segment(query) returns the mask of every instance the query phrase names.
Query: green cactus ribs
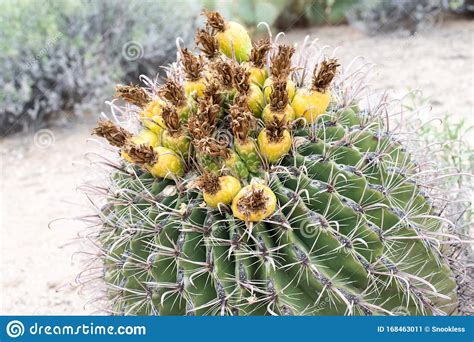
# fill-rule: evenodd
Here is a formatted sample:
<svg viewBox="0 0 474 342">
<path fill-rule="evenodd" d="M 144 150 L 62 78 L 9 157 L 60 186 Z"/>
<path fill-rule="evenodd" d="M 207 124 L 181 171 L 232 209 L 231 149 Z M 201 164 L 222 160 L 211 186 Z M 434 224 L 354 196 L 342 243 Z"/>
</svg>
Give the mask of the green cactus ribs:
<svg viewBox="0 0 474 342">
<path fill-rule="evenodd" d="M 105 310 L 116 315 L 445 315 L 458 313 L 458 286 L 444 245 L 461 243 L 446 228 L 451 224 L 440 215 L 420 181 L 420 168 L 399 136 L 387 129 L 384 103 L 371 109 L 360 109 L 356 94 L 359 88 L 348 85 L 336 60 L 311 56 L 294 58 L 295 48 L 266 39 L 251 44 L 246 31 L 238 23 L 228 22 L 218 13 L 206 11 L 207 25 L 198 32 L 196 39 L 200 54 L 183 48 L 163 84 L 119 87 L 117 97 L 127 102 L 119 111 L 140 122 L 139 130 L 129 131 L 111 121 L 101 121 L 93 133 L 108 140 L 120 153 L 121 159 L 112 165 L 106 186 L 102 186 L 98 214 L 101 227 L 94 242 L 98 248 Z M 296 64 L 298 59 L 304 66 L 310 58 L 319 58 L 313 70 L 304 73 Z"/>
</svg>

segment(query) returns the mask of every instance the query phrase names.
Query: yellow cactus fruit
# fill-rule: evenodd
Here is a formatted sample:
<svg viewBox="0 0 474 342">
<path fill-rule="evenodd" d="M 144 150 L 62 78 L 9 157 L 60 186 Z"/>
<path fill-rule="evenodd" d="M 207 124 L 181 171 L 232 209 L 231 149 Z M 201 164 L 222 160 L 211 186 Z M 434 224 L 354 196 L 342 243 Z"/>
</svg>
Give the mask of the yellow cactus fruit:
<svg viewBox="0 0 474 342">
<path fill-rule="evenodd" d="M 263 94 L 259 87 L 255 84 L 251 84 L 250 87 L 248 95 L 248 105 L 253 114 L 257 117 L 261 117 L 262 111 L 262 110 L 264 106 Z"/>
<path fill-rule="evenodd" d="M 303 117 L 309 123 L 313 123 L 319 115 L 325 113 L 330 102 L 331 94 L 329 87 L 336 73 L 336 69 L 338 65 L 335 59 L 325 60 L 318 66 L 318 65 L 314 68 L 313 77 L 313 83 L 311 89 L 298 89 L 293 99 L 292 104 L 295 114 L 297 118 Z"/>
<path fill-rule="evenodd" d="M 266 125 L 270 124 L 276 117 L 278 120 L 282 120 L 287 124 L 295 119 L 295 114 L 293 108 L 289 104 L 287 88 L 287 81 L 277 81 L 272 86 L 274 89 L 270 96 L 270 102 L 264 109 L 262 113 L 262 118 Z"/>
<path fill-rule="evenodd" d="M 260 87 L 263 87 L 264 83 L 268 77 L 268 72 L 266 68 L 260 68 L 252 66 L 248 68 L 250 73 L 249 79 L 252 83 Z"/>
<path fill-rule="evenodd" d="M 184 172 L 183 164 L 181 158 L 177 156 L 175 152 L 169 149 L 164 147 L 159 146 L 153 149 L 155 155 L 155 161 L 153 162 L 147 167 L 150 173 L 156 177 L 167 178 L 171 178 L 174 176 L 182 176 Z"/>
<path fill-rule="evenodd" d="M 165 103 L 162 99 L 156 98 L 147 104 L 145 108 L 141 111 L 140 116 L 146 118 L 152 118 L 156 116 L 161 115 L 162 109 L 162 108 L 165 104 Z"/>
<path fill-rule="evenodd" d="M 202 56 L 198 56 L 193 54 L 192 52 L 185 48 L 180 50 L 181 56 L 181 64 L 183 65 L 184 75 L 185 73 L 184 91 L 186 96 L 194 96 L 201 97 L 205 88 L 205 78 L 203 77 L 204 65 L 204 61 Z"/>
<path fill-rule="evenodd" d="M 143 125 L 147 128 L 155 133 L 160 140 L 164 128 L 164 124 L 161 115 L 162 109 L 165 103 L 162 99 L 156 98 L 147 104 L 147 105 L 140 113 L 140 119 Z"/>
<path fill-rule="evenodd" d="M 270 95 L 272 94 L 273 90 L 273 86 L 274 82 L 273 77 L 270 77 L 265 80 L 263 87 L 263 90 L 265 98 L 265 103 L 270 103 Z M 288 79 L 286 85 L 286 89 L 288 96 L 288 102 L 292 102 L 296 92 L 296 87 L 295 83 L 291 80 Z"/>
<path fill-rule="evenodd" d="M 190 146 L 190 138 L 187 134 L 186 130 L 179 117 L 175 108 L 171 106 L 164 106 L 162 115 L 166 128 L 162 135 L 161 145 L 172 150 L 185 159 L 188 157 Z"/>
<path fill-rule="evenodd" d="M 214 30 L 214 36 L 218 42 L 220 51 L 230 58 L 235 57 L 238 62 L 247 61 L 250 55 L 252 47 L 252 43 L 249 35 L 244 27 L 238 23 L 230 21 L 231 22 L 225 22 L 223 17 L 218 12 L 213 12 L 205 11 L 204 13 L 207 18 L 207 26 Z"/>
<path fill-rule="evenodd" d="M 261 184 L 252 184 L 242 188 L 234 198 L 232 204 L 233 215 L 239 219 L 248 222 L 258 222 L 270 216 L 275 211 L 277 203 L 276 197 L 272 190 L 268 186 Z"/>
<path fill-rule="evenodd" d="M 126 161 L 133 163 L 132 159 L 126 150 L 126 146 L 131 144 L 147 146 L 153 148 L 159 146 L 159 139 L 155 133 L 147 129 L 142 130 L 139 134 L 133 135 L 128 131 L 112 122 L 111 120 L 103 120 L 98 122 L 97 127 L 93 128 L 92 134 L 105 138 L 111 145 L 121 148 L 121 155 Z"/>
<path fill-rule="evenodd" d="M 130 142 L 124 146 L 124 150 L 129 156 L 133 163 L 141 165 L 146 169 L 154 176 L 160 178 L 172 178 L 178 176 L 182 176 L 184 173 L 184 167 L 181 158 L 173 151 L 167 148 L 160 146 L 154 148 L 143 144 L 139 145 Z"/>
<path fill-rule="evenodd" d="M 281 159 L 285 155 L 290 151 L 292 143 L 291 135 L 285 125 L 284 121 L 274 118 L 274 121 L 260 132 L 257 139 L 258 144 L 260 152 L 265 159 L 270 163 L 274 163 Z"/>
<path fill-rule="evenodd" d="M 288 45 L 280 45 L 277 52 L 273 54 L 271 58 L 270 69 L 271 76 L 265 81 L 263 87 L 266 103 L 271 102 L 271 95 L 275 89 L 275 84 L 278 82 L 286 82 L 286 89 L 288 100 L 288 102 L 291 102 L 295 93 L 296 87 L 293 81 L 289 77 L 292 67 L 291 63 L 291 59 L 296 49 Z"/>
<path fill-rule="evenodd" d="M 184 86 L 176 79 L 172 77 L 168 77 L 163 85 L 159 88 L 158 92 L 161 97 L 166 100 L 168 105 L 174 106 L 182 122 L 187 122 L 188 119 L 193 107 L 194 103 L 193 99 L 186 96 Z"/>
<path fill-rule="evenodd" d="M 153 147 L 153 148 L 159 146 L 159 140 L 157 135 L 152 131 L 148 129 L 143 129 L 140 133 L 136 135 L 131 137 L 129 141 L 137 145 L 145 145 Z M 129 155 L 123 150 L 121 152 L 121 157 L 131 163 L 133 162 Z"/>
<path fill-rule="evenodd" d="M 202 97 L 204 91 L 206 87 L 205 80 L 204 78 L 201 78 L 194 81 L 188 80 L 187 80 L 184 85 L 185 93 L 187 96 L 195 95 L 194 94 L 198 97 Z"/>
<path fill-rule="evenodd" d="M 219 177 L 214 174 L 210 173 L 205 173 L 199 181 L 200 186 L 203 190 L 203 196 L 204 200 L 209 206 L 214 208 L 218 207 L 221 203 L 226 205 L 231 204 L 233 199 L 241 189 L 240 181 L 236 178 L 228 175 Z"/>
</svg>

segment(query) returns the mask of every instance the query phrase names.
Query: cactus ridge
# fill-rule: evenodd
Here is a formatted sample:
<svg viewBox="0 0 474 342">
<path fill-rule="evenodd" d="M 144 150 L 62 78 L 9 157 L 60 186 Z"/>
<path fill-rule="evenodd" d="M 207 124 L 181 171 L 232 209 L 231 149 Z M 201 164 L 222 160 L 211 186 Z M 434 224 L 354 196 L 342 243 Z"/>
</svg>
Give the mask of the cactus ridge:
<svg viewBox="0 0 474 342">
<path fill-rule="evenodd" d="M 99 279 L 102 296 L 97 301 L 105 304 L 105 310 L 112 314 L 124 315 L 443 315 L 459 313 L 458 284 L 453 268 L 453 258 L 449 246 L 464 244 L 463 238 L 453 233 L 452 225 L 436 205 L 437 201 L 429 195 L 435 172 L 422 167 L 415 159 L 403 135 L 389 129 L 388 104 L 384 97 L 377 105 L 361 110 L 357 104 L 363 87 L 363 70 L 355 73 L 335 76 L 329 108 L 313 122 L 298 119 L 288 124 L 292 137 L 292 149 L 276 163 L 268 163 L 258 149 L 251 149 L 242 159 L 232 148 L 232 137 L 218 137 L 230 124 L 220 118 L 236 104 L 248 115 L 245 100 L 226 88 L 217 102 L 207 103 L 194 93 L 181 101 L 192 101 L 188 121 L 181 124 L 179 133 L 191 127 L 200 144 L 210 141 L 224 152 L 218 158 L 235 158 L 228 171 L 239 176 L 244 185 L 254 177 L 265 183 L 276 196 L 277 206 L 273 214 L 257 222 L 243 221 L 234 216 L 230 206 L 209 207 L 204 201 L 197 179 L 205 172 L 220 173 L 221 163 L 198 145 L 190 145 L 184 175 L 158 178 L 141 165 L 103 160 L 110 173 L 107 184 L 87 193 L 95 207 L 99 226 L 88 237 L 98 249 L 95 268 L 89 265 L 87 283 Z M 309 51 L 307 41 L 297 53 L 298 66 L 291 66 L 290 77 L 298 89 L 307 84 L 307 60 L 315 55 Z M 220 59 L 215 50 L 208 58 L 231 68 L 232 59 Z M 197 114 L 214 113 L 212 125 Z M 120 108 L 113 104 L 114 112 L 128 113 L 133 107 Z M 181 89 L 179 71 L 174 77 L 176 89 Z M 269 40 L 272 54 L 279 50 L 275 41 Z M 255 127 L 249 124 L 244 133 L 250 136 Z M 159 87 L 146 78 L 154 93 Z M 200 32 L 211 40 L 212 32 Z M 179 66 L 175 65 L 168 70 L 175 73 Z M 201 68 L 194 79 L 200 80 Z M 246 142 L 247 136 L 242 136 L 239 141 Z M 255 167 L 245 167 L 251 161 Z M 198 149 L 193 158 L 192 148 Z M 290 64 L 281 67 L 290 70 Z"/>
</svg>

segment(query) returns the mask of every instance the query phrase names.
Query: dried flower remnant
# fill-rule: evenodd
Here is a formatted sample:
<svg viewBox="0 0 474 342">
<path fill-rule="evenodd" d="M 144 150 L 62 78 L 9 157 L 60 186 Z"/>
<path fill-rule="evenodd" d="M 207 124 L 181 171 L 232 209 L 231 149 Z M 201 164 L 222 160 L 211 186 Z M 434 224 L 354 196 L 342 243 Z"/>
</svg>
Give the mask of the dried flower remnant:
<svg viewBox="0 0 474 342">
<path fill-rule="evenodd" d="M 115 97 L 120 98 L 127 102 L 132 104 L 140 108 L 145 108 L 147 104 L 151 101 L 151 97 L 149 95 L 146 90 L 136 85 L 131 84 L 129 85 L 116 85 L 116 92 Z"/>
<path fill-rule="evenodd" d="M 110 120 L 102 120 L 98 122 L 97 127 L 93 128 L 92 134 L 97 135 L 104 138 L 113 146 L 120 147 L 124 146 L 127 140 L 131 138 L 132 134 L 123 128 L 120 127 L 114 123 Z"/>
</svg>

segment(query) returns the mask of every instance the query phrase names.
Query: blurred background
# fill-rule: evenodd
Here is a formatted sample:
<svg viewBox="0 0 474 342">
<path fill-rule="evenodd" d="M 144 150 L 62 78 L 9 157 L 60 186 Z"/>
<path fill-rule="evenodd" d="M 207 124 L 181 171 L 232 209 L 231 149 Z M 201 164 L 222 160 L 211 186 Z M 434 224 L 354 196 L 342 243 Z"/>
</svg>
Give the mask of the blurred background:
<svg viewBox="0 0 474 342">
<path fill-rule="evenodd" d="M 75 188 L 91 176 L 83 165 L 85 152 L 97 151 L 97 146 L 86 142 L 101 111 L 106 111 L 105 101 L 110 100 L 116 83 L 137 82 L 141 73 L 155 79 L 164 73 L 161 67 L 176 59 L 176 37 L 181 37 L 185 45 L 193 47 L 194 29 L 203 23 L 200 14 L 203 8 L 219 10 L 227 19 L 244 23 L 255 37 L 268 34 L 260 22 L 267 22 L 274 32 L 285 31 L 284 42 L 302 43 L 306 35 L 319 38 L 321 45 L 328 45 L 331 53 L 337 46 L 336 55 L 345 66 L 358 56 L 375 65 L 371 82 L 373 90 L 386 90 L 411 102 L 406 106 L 419 105 L 431 106 L 431 111 L 422 130 L 427 143 L 441 142 L 439 162 L 464 173 L 472 172 L 474 164 L 471 127 L 474 122 L 474 0 L 187 0 L 138 1 L 86 0 L 0 0 L 0 156 L 1 160 L 0 199 L 0 314 L 89 314 L 93 309 L 84 304 L 74 280 L 80 269 L 80 257 L 73 253 L 79 250 L 81 224 L 74 220 L 52 221 L 58 218 L 71 218 L 89 213 L 87 204 Z M 410 89 L 421 89 L 409 96 L 405 96 Z M 470 178 L 463 186 L 472 187 Z"/>
</svg>

